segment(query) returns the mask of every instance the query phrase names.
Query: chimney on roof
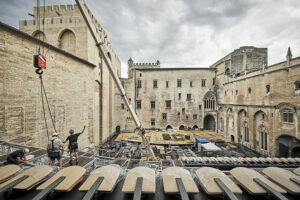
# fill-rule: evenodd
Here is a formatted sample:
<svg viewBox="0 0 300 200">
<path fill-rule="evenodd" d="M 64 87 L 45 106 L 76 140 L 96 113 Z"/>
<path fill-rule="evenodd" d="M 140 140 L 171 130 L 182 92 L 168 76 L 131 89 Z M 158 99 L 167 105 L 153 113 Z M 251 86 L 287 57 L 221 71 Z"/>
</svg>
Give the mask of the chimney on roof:
<svg viewBox="0 0 300 200">
<path fill-rule="evenodd" d="M 290 65 L 290 61 L 292 60 L 292 54 L 290 48 L 291 47 L 288 47 L 287 56 L 286 54 L 287 67 L 291 66 Z"/>
</svg>

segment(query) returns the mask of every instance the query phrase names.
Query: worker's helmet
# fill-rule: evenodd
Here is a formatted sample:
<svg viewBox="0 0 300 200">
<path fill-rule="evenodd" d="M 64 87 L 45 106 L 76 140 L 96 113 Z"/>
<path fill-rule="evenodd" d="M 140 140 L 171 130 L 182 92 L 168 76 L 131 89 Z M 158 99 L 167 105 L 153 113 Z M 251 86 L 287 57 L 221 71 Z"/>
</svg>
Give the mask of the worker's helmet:
<svg viewBox="0 0 300 200">
<path fill-rule="evenodd" d="M 23 151 L 25 152 L 23 153 L 29 153 L 29 149 L 27 148 L 26 147 Z"/>
<path fill-rule="evenodd" d="M 52 137 L 57 137 L 58 135 L 58 133 L 54 132 L 52 135 Z"/>
<path fill-rule="evenodd" d="M 69 132 L 70 134 L 74 133 L 74 130 L 72 129 L 71 128 Z"/>
</svg>

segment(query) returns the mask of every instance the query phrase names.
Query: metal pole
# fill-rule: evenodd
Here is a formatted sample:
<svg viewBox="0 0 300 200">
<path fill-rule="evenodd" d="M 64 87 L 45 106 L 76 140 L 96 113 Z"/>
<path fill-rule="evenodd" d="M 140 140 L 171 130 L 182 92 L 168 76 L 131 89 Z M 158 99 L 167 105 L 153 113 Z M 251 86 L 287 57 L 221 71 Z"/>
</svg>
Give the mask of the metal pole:
<svg viewBox="0 0 300 200">
<path fill-rule="evenodd" d="M 103 57 L 103 59 L 105 62 L 111 75 L 114 80 L 116 85 L 119 90 L 124 101 L 136 125 L 136 126 L 139 130 L 139 134 L 142 139 L 143 143 L 150 153 L 153 160 L 155 161 L 157 160 L 148 140 L 145 136 L 145 131 L 141 125 L 141 124 L 133 108 L 129 102 L 129 100 L 123 87 L 120 80 L 117 75 L 110 59 L 107 54 L 107 51 L 102 42 L 100 37 L 97 33 L 96 28 L 90 16 L 86 7 L 82 2 L 81 0 L 75 0 L 81 12 L 81 13 L 85 20 L 88 27 L 89 28 L 92 35 L 96 42 L 96 44 L 100 53 Z"/>
</svg>

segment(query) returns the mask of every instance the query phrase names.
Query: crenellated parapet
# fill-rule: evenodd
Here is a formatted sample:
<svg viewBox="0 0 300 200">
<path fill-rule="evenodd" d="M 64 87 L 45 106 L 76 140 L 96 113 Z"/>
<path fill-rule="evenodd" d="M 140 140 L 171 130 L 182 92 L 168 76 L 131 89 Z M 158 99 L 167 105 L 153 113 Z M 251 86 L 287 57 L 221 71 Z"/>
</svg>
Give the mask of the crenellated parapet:
<svg viewBox="0 0 300 200">
<path fill-rule="evenodd" d="M 137 68 L 160 68 L 160 63 L 158 59 L 154 64 L 154 62 L 152 63 L 134 63 L 134 62 L 132 63 L 132 67 Z"/>
</svg>

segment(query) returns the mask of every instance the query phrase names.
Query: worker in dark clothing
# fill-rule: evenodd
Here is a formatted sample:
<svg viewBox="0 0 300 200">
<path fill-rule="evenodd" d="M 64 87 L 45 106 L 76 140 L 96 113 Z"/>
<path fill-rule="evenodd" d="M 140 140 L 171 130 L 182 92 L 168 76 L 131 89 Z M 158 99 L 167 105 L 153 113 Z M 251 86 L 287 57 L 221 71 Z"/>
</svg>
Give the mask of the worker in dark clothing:
<svg viewBox="0 0 300 200">
<path fill-rule="evenodd" d="M 7 158 L 7 164 L 17 164 L 17 165 L 22 163 L 26 163 L 26 153 L 30 152 L 29 151 L 28 149 L 24 149 L 22 150 L 17 150 L 9 154 Z"/>
<path fill-rule="evenodd" d="M 65 144 L 68 140 L 69 141 L 69 145 L 68 146 L 70 153 L 70 165 L 72 165 L 73 155 L 73 153 L 75 153 L 76 161 L 76 165 L 78 165 L 78 144 L 77 142 L 79 135 L 83 133 L 85 129 L 86 126 L 84 126 L 83 130 L 79 133 L 74 134 L 74 130 L 72 128 L 69 132 L 70 134 L 64 142 Z"/>
</svg>

